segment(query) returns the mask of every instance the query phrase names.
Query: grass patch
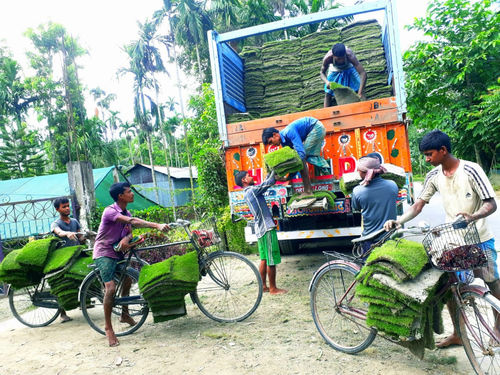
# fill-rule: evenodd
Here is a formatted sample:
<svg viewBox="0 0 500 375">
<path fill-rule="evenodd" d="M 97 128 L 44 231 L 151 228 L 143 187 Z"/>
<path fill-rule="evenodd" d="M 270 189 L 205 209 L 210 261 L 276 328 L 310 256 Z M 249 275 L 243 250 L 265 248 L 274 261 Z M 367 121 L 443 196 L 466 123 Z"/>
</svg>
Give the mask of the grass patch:
<svg viewBox="0 0 500 375">
<path fill-rule="evenodd" d="M 228 339 L 229 337 L 230 336 L 224 333 L 208 331 L 204 331 L 203 333 L 202 331 L 202 335 L 208 338 L 215 339 Z"/>
<path fill-rule="evenodd" d="M 427 356 L 427 360 L 435 364 L 442 365 L 452 365 L 457 363 L 457 359 L 456 356 L 439 356 L 435 354 L 432 353 Z"/>
</svg>

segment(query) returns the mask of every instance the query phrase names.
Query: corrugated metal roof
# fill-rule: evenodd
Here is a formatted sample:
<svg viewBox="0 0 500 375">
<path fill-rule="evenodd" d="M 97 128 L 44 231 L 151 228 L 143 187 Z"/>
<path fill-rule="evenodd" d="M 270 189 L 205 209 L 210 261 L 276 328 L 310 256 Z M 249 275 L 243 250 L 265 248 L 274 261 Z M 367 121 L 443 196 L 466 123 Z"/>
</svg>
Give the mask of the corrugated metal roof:
<svg viewBox="0 0 500 375">
<path fill-rule="evenodd" d="M 189 167 L 178 168 L 174 167 L 170 167 L 170 174 L 172 178 L 180 179 L 185 178 L 190 179 L 189 171 Z M 168 175 L 167 167 L 161 166 L 154 166 L 154 170 L 165 175 Z M 144 164 L 137 164 L 126 172 L 127 174 L 131 172 L 134 168 L 137 168 L 137 166 L 141 166 L 145 168 L 150 169 L 150 165 Z M 197 178 L 198 176 L 196 167 L 192 165 L 192 170 L 193 178 Z"/>
<path fill-rule="evenodd" d="M 67 172 L 58 174 L 39 176 L 17 179 L 0 181 L 0 202 L 15 202 L 28 200 L 66 196 L 70 194 Z M 114 167 L 107 167 L 105 168 L 93 169 L 94 187 L 97 187 L 106 176 Z"/>
</svg>

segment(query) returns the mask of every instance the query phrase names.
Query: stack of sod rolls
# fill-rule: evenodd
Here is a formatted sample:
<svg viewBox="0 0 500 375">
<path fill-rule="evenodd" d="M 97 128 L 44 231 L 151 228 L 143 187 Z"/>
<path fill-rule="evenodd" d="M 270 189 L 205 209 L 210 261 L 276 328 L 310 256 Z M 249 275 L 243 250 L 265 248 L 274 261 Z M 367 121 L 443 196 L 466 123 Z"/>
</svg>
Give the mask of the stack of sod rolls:
<svg viewBox="0 0 500 375">
<path fill-rule="evenodd" d="M 1 264 L 0 279 L 5 282 L 10 284 L 15 289 L 37 284 L 42 279 L 44 266 L 49 254 L 54 250 L 58 243 L 58 239 L 52 237 L 44 239 L 28 242 L 22 249 L 11 251 L 5 258 Z"/>
<path fill-rule="evenodd" d="M 32 285 L 36 285 L 40 281 L 44 274 L 28 270 L 27 268 L 20 265 L 16 260 L 17 256 L 21 251 L 21 249 L 11 251 L 8 255 L 6 255 L 3 261 L 0 265 L 0 280 L 11 285 L 11 288 L 18 289 Z"/>
<path fill-rule="evenodd" d="M 382 43 L 381 28 L 376 20 L 367 20 L 353 23 L 342 28 L 324 30 L 312 33 L 301 38 L 268 42 L 261 47 L 253 46 L 245 46 L 240 55 L 244 59 L 245 79 L 244 85 L 247 114 L 234 113 L 228 116 L 228 123 L 309 110 L 322 107 L 324 98 L 324 83 L 320 77 L 323 58 L 335 43 L 343 43 L 353 51 L 367 73 L 367 79 L 364 92 L 367 99 L 373 99 L 392 96 L 392 92 L 388 80 L 386 57 Z"/>
<path fill-rule="evenodd" d="M 385 179 L 394 181 L 400 189 L 404 187 L 406 183 L 406 174 L 403 168 L 389 163 L 383 163 L 382 166 L 386 168 L 387 172 L 379 176 Z M 339 182 L 341 190 L 346 196 L 352 194 L 353 189 L 363 180 L 357 171 L 350 173 L 344 173 L 341 178 Z"/>
<path fill-rule="evenodd" d="M 442 333 L 441 310 L 444 304 L 440 301 L 436 307 L 435 294 L 442 282 L 444 273 L 429 268 L 427 255 L 421 243 L 401 239 L 388 241 L 383 245 L 373 250 L 367 259 L 365 265 L 357 276 L 358 283 L 356 287 L 356 293 L 360 298 L 362 302 L 369 304 L 367 315 L 367 324 L 373 327 L 395 339 L 403 341 L 413 341 L 412 346 L 406 345 L 416 354 L 421 356 L 425 347 L 430 349 L 434 348 L 433 332 Z"/>
<path fill-rule="evenodd" d="M 66 310 L 70 310 L 79 306 L 78 295 L 78 290 L 81 283 L 90 270 L 87 266 L 93 261 L 90 257 L 80 257 L 81 251 L 85 248 L 82 246 L 72 246 L 58 249 L 52 252 L 45 266 L 44 271 L 47 277 L 51 289 L 51 293 L 57 296 L 59 305 Z"/>
<path fill-rule="evenodd" d="M 406 183 L 406 174 L 403 168 L 389 163 L 388 163 L 381 164 L 386 168 L 387 172 L 381 175 L 382 178 L 394 181 L 397 184 L 398 188 L 403 188 Z"/>
<path fill-rule="evenodd" d="M 318 200 L 320 200 L 324 198 L 326 198 L 328 203 L 328 207 L 331 209 L 335 207 L 335 203 L 336 195 L 331 191 L 314 191 L 312 195 L 310 196 L 304 196 L 300 197 L 301 200 L 306 199 L 314 198 Z M 300 194 L 294 194 L 290 199 L 288 203 L 286 204 L 289 206 L 295 201 L 299 198 Z"/>
<path fill-rule="evenodd" d="M 198 258 L 195 250 L 186 254 L 173 256 L 161 262 L 150 265 L 143 266 L 140 272 L 138 285 L 141 293 L 144 297 L 153 313 L 155 323 L 173 319 L 180 317 L 186 314 L 185 304 L 184 299 L 185 295 L 195 290 L 199 279 L 199 273 Z"/>
<path fill-rule="evenodd" d="M 341 178 L 339 182 L 340 188 L 342 192 L 343 192 L 345 196 L 351 195 L 353 190 L 362 180 L 359 174 L 359 172 L 355 171 L 357 172 L 348 173 L 344 173 Z"/>
<path fill-rule="evenodd" d="M 270 153 L 264 155 L 264 160 L 268 168 L 276 173 L 276 175 L 281 177 L 285 176 L 289 173 L 294 173 L 299 171 L 303 169 L 303 164 L 297 152 L 291 148 L 286 146 Z"/>
</svg>

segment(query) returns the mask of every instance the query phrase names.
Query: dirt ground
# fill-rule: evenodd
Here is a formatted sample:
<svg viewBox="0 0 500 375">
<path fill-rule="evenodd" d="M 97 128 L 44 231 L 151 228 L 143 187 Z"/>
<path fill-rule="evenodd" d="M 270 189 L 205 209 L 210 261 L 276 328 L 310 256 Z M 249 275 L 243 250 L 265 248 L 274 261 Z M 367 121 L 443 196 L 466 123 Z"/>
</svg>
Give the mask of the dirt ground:
<svg viewBox="0 0 500 375">
<path fill-rule="evenodd" d="M 121 346 L 109 348 L 104 337 L 92 330 L 85 321 L 79 309 L 68 313 L 74 320 L 63 325 L 57 321 L 44 328 L 32 329 L 22 326 L 13 319 L 9 309 L 7 299 L 0 300 L 0 342 L 1 348 L 0 375 L 49 374 L 128 374 L 141 375 L 162 374 L 205 374 L 209 375 L 244 374 L 315 374 L 366 374 L 375 375 L 408 374 L 417 375 L 426 374 L 453 375 L 470 374 L 472 371 L 461 348 L 432 351 L 426 351 L 424 360 L 420 360 L 405 349 L 378 337 L 370 347 L 363 352 L 353 356 L 335 351 L 325 343 L 317 331 L 310 313 L 308 286 L 314 272 L 325 260 L 322 254 L 287 256 L 278 267 L 279 286 L 289 290 L 289 294 L 278 296 L 264 295 L 258 310 L 244 322 L 232 324 L 217 323 L 204 316 L 197 307 L 189 303 L 187 316 L 169 322 L 154 324 L 151 316 L 135 334 L 120 338 Z"/>
</svg>

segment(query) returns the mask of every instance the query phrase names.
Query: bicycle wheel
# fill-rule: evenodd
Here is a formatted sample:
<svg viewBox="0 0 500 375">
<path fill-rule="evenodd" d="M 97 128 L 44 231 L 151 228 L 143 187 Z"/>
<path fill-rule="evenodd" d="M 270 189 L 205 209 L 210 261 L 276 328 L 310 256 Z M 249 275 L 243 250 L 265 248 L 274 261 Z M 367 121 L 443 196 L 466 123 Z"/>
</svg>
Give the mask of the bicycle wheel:
<svg viewBox="0 0 500 375">
<path fill-rule="evenodd" d="M 60 314 L 60 310 L 55 296 L 51 294 L 49 286 L 43 281 L 35 286 L 30 286 L 15 290 L 10 287 L 9 294 L 9 305 L 12 313 L 16 319 L 26 326 L 33 328 L 46 326 L 53 322 Z"/>
<path fill-rule="evenodd" d="M 319 332 L 325 341 L 336 350 L 349 354 L 355 354 L 367 348 L 375 339 L 377 331 L 366 326 L 366 312 L 367 306 L 361 302 L 355 294 L 355 277 L 357 270 L 346 264 L 331 264 L 324 267 L 315 278 L 311 286 L 310 299 L 310 306 L 314 322 Z M 344 294 L 349 290 L 348 295 Z"/>
<path fill-rule="evenodd" d="M 257 309 L 262 297 L 262 281 L 259 273 L 255 265 L 243 255 L 232 252 L 220 251 L 208 255 L 201 266 L 202 279 L 198 283 L 197 290 L 191 294 L 193 300 L 207 317 L 219 322 L 238 322 L 247 318 Z"/>
<path fill-rule="evenodd" d="M 145 321 L 149 312 L 149 308 L 140 294 L 137 281 L 140 273 L 128 267 L 125 272 L 132 281 L 129 297 L 125 300 L 120 300 L 123 281 L 119 270 L 115 275 L 116 291 L 115 303 L 112 310 L 111 321 L 116 336 L 122 336 L 130 334 L 140 328 Z M 84 283 L 81 287 L 80 298 L 80 304 L 83 315 L 91 327 L 98 332 L 105 335 L 105 330 L 104 309 L 103 302 L 105 290 L 104 284 L 101 280 L 98 272 L 96 269 L 92 274 Z M 129 313 L 137 323 L 131 327 L 128 323 L 121 322 L 122 310 L 124 306 L 128 306 Z"/>
<path fill-rule="evenodd" d="M 459 310 L 457 308 L 459 326 L 458 330 L 463 342 L 464 349 L 471 364 L 476 374 L 487 374 L 489 375 L 500 374 L 500 345 L 498 331 L 495 335 L 495 322 L 499 320 L 500 314 L 500 301 L 490 294 L 482 295 L 473 291 L 463 292 L 462 297 L 464 302 Z"/>
</svg>

